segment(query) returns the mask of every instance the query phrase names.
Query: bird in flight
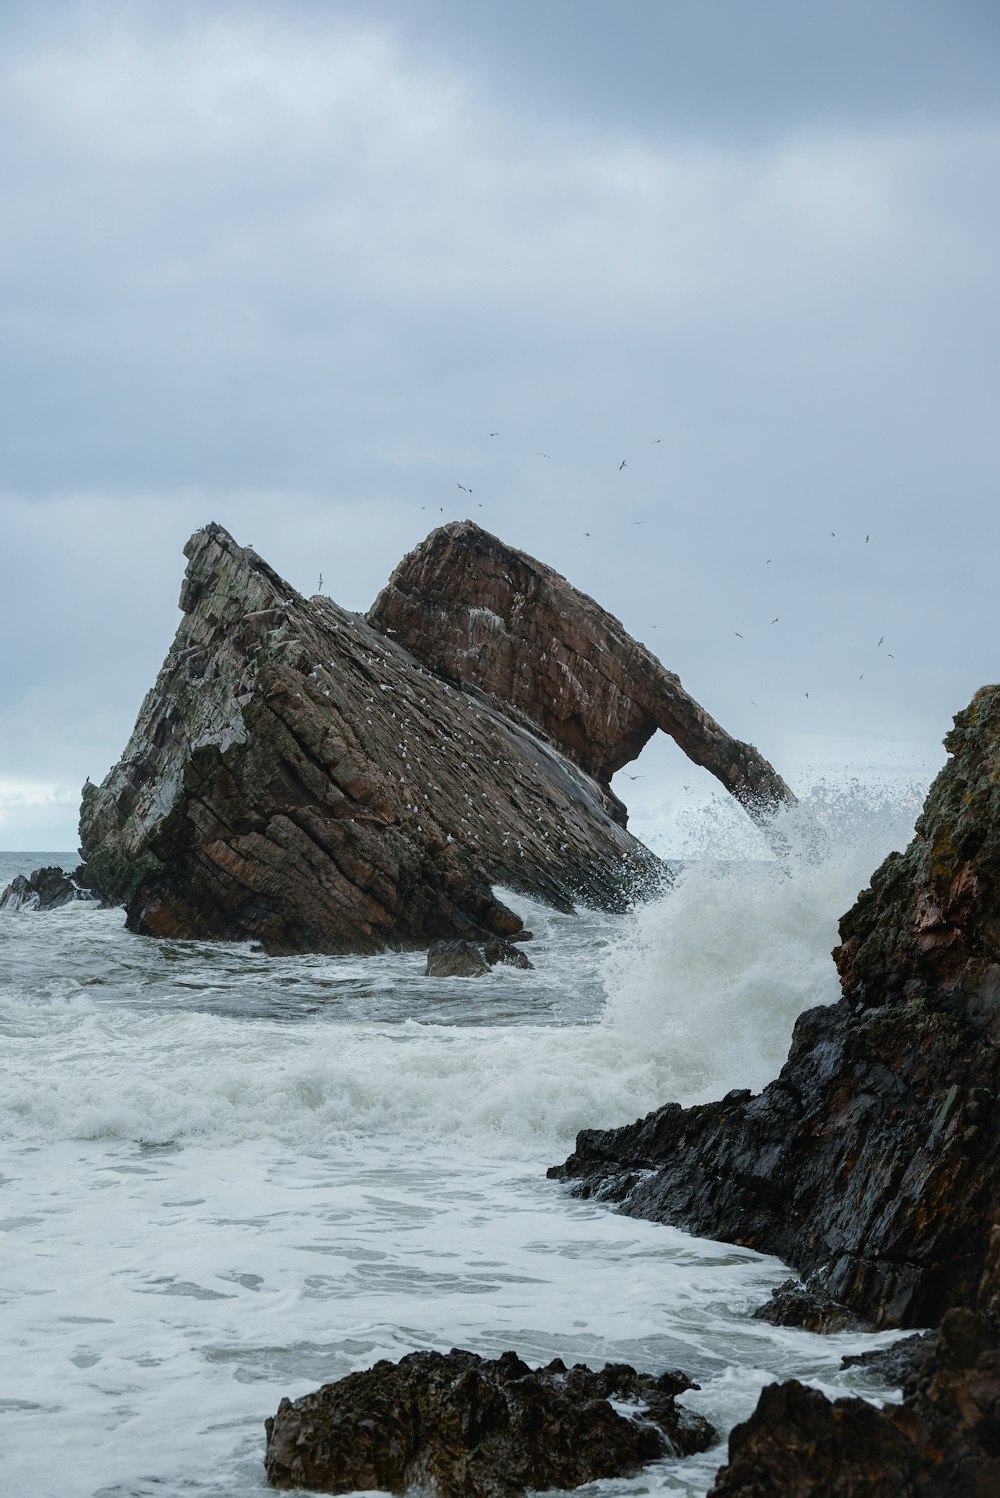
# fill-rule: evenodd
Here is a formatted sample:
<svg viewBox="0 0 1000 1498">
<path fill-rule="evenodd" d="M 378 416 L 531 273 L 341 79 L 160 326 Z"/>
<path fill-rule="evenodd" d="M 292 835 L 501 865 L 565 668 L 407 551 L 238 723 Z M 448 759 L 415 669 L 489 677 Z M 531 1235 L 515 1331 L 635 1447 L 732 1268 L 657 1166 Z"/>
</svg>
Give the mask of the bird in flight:
<svg viewBox="0 0 1000 1498">
<path fill-rule="evenodd" d="M 777 622 L 779 622 L 780 616 L 776 616 L 771 622 L 773 624 Z"/>
<path fill-rule="evenodd" d="M 830 532 L 831 537 L 834 538 L 835 538 L 835 534 L 834 532 Z"/>
<path fill-rule="evenodd" d="M 643 775 L 628 775 L 627 773 L 626 777 L 632 781 L 634 781 L 640 778 L 647 778 Z"/>
<path fill-rule="evenodd" d="M 471 496 L 472 491 L 461 483 L 457 483 L 457 487 L 464 492 L 469 493 Z"/>
<path fill-rule="evenodd" d="M 551 461 L 551 457 L 552 456 L 538 450 L 538 455 Z"/>
<path fill-rule="evenodd" d="M 869 534 L 866 534 L 865 539 L 865 544 L 868 544 L 870 538 Z"/>
<path fill-rule="evenodd" d="M 809 693 L 807 692 L 805 692 L 805 696 L 807 700 L 809 697 Z"/>
<path fill-rule="evenodd" d="M 631 522 L 634 523 L 632 524 L 637 526 L 645 524 L 645 522 L 640 520 L 641 521 Z"/>
<path fill-rule="evenodd" d="M 877 648 L 881 647 L 881 644 L 882 646 L 884 640 L 884 636 L 880 638 Z"/>
<path fill-rule="evenodd" d="M 619 473 L 623 470 L 626 465 L 626 460 L 623 459 L 619 466 Z"/>
<path fill-rule="evenodd" d="M 500 435 L 498 432 L 490 432 L 488 437 L 494 438 Z"/>
<path fill-rule="evenodd" d="M 734 633 L 738 638 L 742 639 L 744 638 L 740 632 L 736 631 L 734 631 Z"/>
<path fill-rule="evenodd" d="M 657 445 L 663 442 L 663 437 L 653 440 L 655 441 L 650 445 Z"/>
</svg>

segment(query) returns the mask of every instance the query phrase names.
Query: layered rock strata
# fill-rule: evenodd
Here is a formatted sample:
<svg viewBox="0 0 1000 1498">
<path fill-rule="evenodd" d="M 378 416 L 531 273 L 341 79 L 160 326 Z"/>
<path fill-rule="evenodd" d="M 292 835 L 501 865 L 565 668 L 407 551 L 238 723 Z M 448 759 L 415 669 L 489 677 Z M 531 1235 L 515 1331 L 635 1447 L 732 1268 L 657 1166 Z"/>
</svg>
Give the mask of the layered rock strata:
<svg viewBox="0 0 1000 1498">
<path fill-rule="evenodd" d="M 627 633 L 619 621 L 549 568 L 466 520 L 438 528 L 399 564 L 369 614 L 369 621 L 410 650 L 418 659 L 455 682 L 474 683 L 523 715 L 590 775 L 606 786 L 615 772 L 635 758 L 658 728 L 674 739 L 693 762 L 709 770 L 757 819 L 766 821 L 780 803 L 795 800 L 786 784 L 753 746 L 734 739 L 683 689 L 679 677 Z"/>
<path fill-rule="evenodd" d="M 528 1489 L 572 1488 L 596 1480 L 624 1475 L 659 1457 L 705 1451 L 715 1436 L 705 1419 L 675 1404 L 676 1395 L 694 1386 L 683 1374 L 644 1375 L 625 1365 L 609 1365 L 597 1372 L 578 1364 L 570 1370 L 559 1360 L 533 1371 L 511 1351 L 489 1361 L 464 1350 L 449 1353 L 415 1352 L 395 1364 L 384 1361 L 292 1402 L 283 1399 L 275 1417 L 267 1421 L 266 1474 L 271 1487 L 332 1493 L 378 1489 L 400 1494 L 413 1488 L 445 1498 L 513 1498 Z"/>
<path fill-rule="evenodd" d="M 841 924 L 842 944 L 835 953 L 844 995 L 836 1005 L 808 1010 L 796 1023 L 788 1061 L 763 1093 L 733 1092 L 720 1102 L 686 1109 L 671 1103 L 624 1129 L 581 1132 L 573 1157 L 549 1173 L 573 1182 L 576 1193 L 617 1201 L 623 1210 L 778 1255 L 812 1279 L 821 1291 L 880 1327 L 934 1324 L 949 1308 L 973 1305 L 1000 1196 L 1000 890 L 1000 686 L 981 690 L 945 740 L 951 758 L 932 787 L 908 851 L 889 856 Z"/>
<path fill-rule="evenodd" d="M 522 922 L 491 893 L 497 883 L 568 909 L 576 900 L 612 908 L 663 877 L 659 862 L 618 824 L 616 807 L 603 788 L 523 722 L 513 722 L 481 691 L 444 682 L 394 640 L 324 597 L 307 600 L 219 526 L 210 524 L 189 541 L 179 631 L 120 761 L 101 785 L 84 787 L 80 837 L 89 881 L 110 901 L 125 903 L 129 929 L 154 936 L 258 939 L 268 951 L 366 952 L 392 945 L 420 947 L 437 938 L 510 937 Z"/>
</svg>

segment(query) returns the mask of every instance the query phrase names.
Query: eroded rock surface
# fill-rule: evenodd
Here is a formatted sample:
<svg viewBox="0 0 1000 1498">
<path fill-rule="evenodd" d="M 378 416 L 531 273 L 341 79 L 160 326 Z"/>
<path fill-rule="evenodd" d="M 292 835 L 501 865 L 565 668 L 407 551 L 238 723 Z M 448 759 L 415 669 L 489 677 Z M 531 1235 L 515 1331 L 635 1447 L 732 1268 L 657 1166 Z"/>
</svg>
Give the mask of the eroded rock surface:
<svg viewBox="0 0 1000 1498">
<path fill-rule="evenodd" d="M 705 1450 L 715 1436 L 705 1419 L 675 1404 L 676 1395 L 693 1386 L 683 1374 L 644 1375 L 625 1365 L 608 1365 L 599 1373 L 580 1365 L 569 1369 L 559 1360 L 533 1371 L 511 1351 L 489 1361 L 464 1350 L 448 1353 L 416 1352 L 394 1364 L 384 1361 L 292 1402 L 283 1399 L 275 1417 L 267 1421 L 266 1473 L 270 1486 L 334 1493 L 378 1488 L 399 1494 L 414 1487 L 448 1498 L 512 1498 L 528 1489 L 572 1488 L 591 1481 L 627 1474 L 656 1458 Z"/>
<path fill-rule="evenodd" d="M 859 1399 L 826 1400 L 825 1396 L 794 1381 L 764 1389 L 754 1414 L 730 1434 L 728 1465 L 719 1474 L 709 1498 L 899 1498 L 993 1498 L 1000 1493 L 1000 1326 L 997 1316 L 1000 1287 L 1000 1231 L 995 1228 L 975 1310 L 955 1307 L 944 1315 L 939 1333 L 906 1350 L 909 1368 L 903 1382 L 903 1404 L 879 1410 Z"/>
<path fill-rule="evenodd" d="M 658 727 L 671 736 L 695 763 L 706 768 L 758 819 L 768 819 L 778 804 L 795 799 L 783 780 L 753 746 L 732 738 L 683 688 L 678 677 L 625 631 L 621 623 L 552 569 L 504 543 L 468 520 L 439 527 L 400 563 L 369 613 L 369 621 L 408 648 L 416 657 L 454 681 L 473 683 L 520 712 L 588 773 L 606 785 L 617 770 L 635 758 Z"/>
<path fill-rule="evenodd" d="M 577 1192 L 620 1202 L 622 1210 L 779 1255 L 824 1292 L 880 1327 L 932 1325 L 950 1308 L 973 1305 L 1000 1196 L 1000 890 L 1000 686 L 981 690 L 945 742 L 952 757 L 933 785 L 909 849 L 886 860 L 841 926 L 843 942 L 835 954 L 845 996 L 835 1005 L 806 1011 L 796 1025 L 788 1058 L 777 1079 L 759 1095 L 734 1091 L 720 1102 L 685 1109 L 671 1103 L 624 1129 L 581 1132 L 574 1155 L 550 1174 L 573 1181 Z"/>
<path fill-rule="evenodd" d="M 154 936 L 258 939 L 269 951 L 375 952 L 388 944 L 418 948 L 437 938 L 510 937 L 521 921 L 491 894 L 498 883 L 568 909 L 575 900 L 613 908 L 663 876 L 657 860 L 617 824 L 614 801 L 595 781 L 523 724 L 512 722 L 483 693 L 445 683 L 390 638 L 325 598 L 303 599 L 251 549 L 242 548 L 218 525 L 209 525 L 189 541 L 179 631 L 120 761 L 100 787 L 84 787 L 80 836 L 89 879 L 110 899 L 126 903 L 128 927 Z"/>
<path fill-rule="evenodd" d="M 56 865 L 34 870 L 30 875 L 17 875 L 0 895 L 0 908 L 34 910 L 51 910 L 79 900 L 89 901 L 95 898 L 89 889 L 82 887 L 78 880 L 80 869 L 69 875 Z"/>
</svg>

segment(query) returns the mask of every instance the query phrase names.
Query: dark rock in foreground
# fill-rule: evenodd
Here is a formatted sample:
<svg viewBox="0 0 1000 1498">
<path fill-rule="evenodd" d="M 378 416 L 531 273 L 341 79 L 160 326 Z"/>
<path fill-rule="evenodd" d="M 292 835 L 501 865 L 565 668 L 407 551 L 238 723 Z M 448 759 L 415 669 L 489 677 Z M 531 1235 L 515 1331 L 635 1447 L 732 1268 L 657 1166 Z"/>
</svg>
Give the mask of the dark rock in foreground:
<svg viewBox="0 0 1000 1498">
<path fill-rule="evenodd" d="M 977 1311 L 959 1307 L 946 1312 L 938 1334 L 904 1350 L 911 1367 L 904 1380 L 902 1405 L 877 1409 L 858 1399 L 827 1400 L 822 1394 L 793 1381 L 764 1389 L 754 1414 L 730 1434 L 728 1466 L 719 1473 L 709 1498 L 900 1498 L 996 1498 L 1000 1490 L 1000 1232 L 996 1228 L 980 1288 Z"/>
<path fill-rule="evenodd" d="M 360 618 L 320 596 L 308 601 L 220 527 L 212 524 L 190 539 L 178 634 L 121 760 L 99 787 L 84 787 L 80 836 L 89 876 L 108 898 L 126 904 L 128 928 L 153 936 L 256 939 L 269 951 L 367 952 L 387 947 L 426 947 L 433 939 L 510 937 L 522 922 L 491 893 L 497 883 L 569 910 L 576 901 L 617 909 L 664 877 L 659 862 L 619 825 L 617 802 L 577 766 L 471 686 L 458 691 Z"/>
<path fill-rule="evenodd" d="M 441 941 L 433 943 L 428 950 L 425 976 L 441 977 L 462 976 L 480 976 L 498 963 L 530 971 L 533 966 L 527 956 L 511 943 L 494 938 L 483 944 L 466 941 Z"/>
<path fill-rule="evenodd" d="M 275 1417 L 267 1421 L 266 1473 L 269 1484 L 277 1488 L 305 1488 L 328 1493 L 376 1489 L 401 1493 L 414 1486 L 447 1498 L 512 1498 L 528 1489 L 570 1488 L 602 1478 L 625 1475 L 664 1455 L 683 1455 L 707 1449 L 715 1434 L 703 1418 L 676 1405 L 675 1396 L 694 1385 L 682 1374 L 644 1375 L 625 1365 L 608 1365 L 598 1373 L 580 1365 L 568 1370 L 560 1360 L 533 1371 L 511 1351 L 491 1361 L 462 1350 L 449 1353 L 416 1352 L 394 1364 L 383 1361 L 293 1402 L 283 1399 Z"/>
<path fill-rule="evenodd" d="M 669 1104 L 627 1128 L 581 1132 L 573 1157 L 549 1174 L 574 1181 L 576 1192 L 619 1202 L 624 1211 L 778 1255 L 806 1275 L 811 1284 L 881 1327 L 934 1324 L 950 1307 L 971 1307 L 985 1262 L 990 1226 L 1000 1201 L 1000 778 L 1000 687 L 980 690 L 945 741 L 952 757 L 931 788 L 909 850 L 888 858 L 841 924 L 843 944 L 835 953 L 845 996 L 836 1004 L 804 1013 L 796 1024 L 789 1056 L 777 1079 L 758 1096 L 735 1091 L 720 1102 L 687 1109 Z"/>
<path fill-rule="evenodd" d="M 19 875 L 0 893 L 0 908 L 35 910 L 51 910 L 76 901 L 89 901 L 95 898 L 89 889 L 82 887 L 78 880 L 80 870 L 69 876 L 60 867 L 52 866 L 34 870 L 29 876 Z"/>
<path fill-rule="evenodd" d="M 788 1280 L 774 1290 L 769 1300 L 753 1312 L 754 1318 L 773 1325 L 797 1327 L 819 1334 L 863 1329 L 859 1317 L 827 1295 L 811 1290 L 796 1280 Z"/>
<path fill-rule="evenodd" d="M 672 736 L 693 762 L 706 768 L 758 819 L 768 819 L 778 804 L 795 800 L 782 779 L 752 745 L 734 739 L 683 689 L 679 677 L 627 633 L 619 621 L 550 568 L 507 545 L 468 520 L 439 527 L 399 564 L 368 615 L 371 623 L 400 642 L 420 660 L 453 681 L 477 685 L 536 726 L 589 774 L 606 786 L 615 772 L 636 757 L 657 728 Z"/>
</svg>

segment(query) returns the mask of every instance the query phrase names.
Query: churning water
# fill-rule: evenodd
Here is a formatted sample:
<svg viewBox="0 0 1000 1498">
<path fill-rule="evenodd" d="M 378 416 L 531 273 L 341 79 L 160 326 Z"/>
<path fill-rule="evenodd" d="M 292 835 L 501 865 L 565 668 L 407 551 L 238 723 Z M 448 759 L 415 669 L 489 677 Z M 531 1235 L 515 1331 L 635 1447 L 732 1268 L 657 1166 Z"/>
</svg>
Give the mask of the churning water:
<svg viewBox="0 0 1000 1498">
<path fill-rule="evenodd" d="M 886 1394 L 860 1371 L 840 1372 L 840 1357 L 892 1337 L 817 1336 L 749 1320 L 748 1314 L 786 1274 L 778 1261 L 617 1215 L 545 1180 L 545 1166 L 566 1157 L 578 1128 L 627 1122 L 669 1099 L 690 1102 L 768 1081 L 782 1061 L 796 1013 L 836 997 L 835 925 L 886 851 L 905 844 L 916 805 L 855 796 L 821 804 L 789 822 L 790 857 L 778 862 L 698 860 L 666 896 L 628 916 L 558 915 L 511 895 L 534 931 L 531 973 L 501 967 L 478 979 L 425 979 L 423 954 L 267 959 L 246 945 L 158 942 L 126 934 L 120 913 L 77 904 L 48 914 L 0 911 L 0 1399 L 4 1491 L 14 1498 L 242 1498 L 263 1492 L 263 1421 L 281 1399 L 419 1347 L 517 1350 L 527 1361 L 627 1361 L 649 1372 L 680 1366 L 702 1385 L 685 1398 L 724 1431 L 750 1411 L 764 1382 L 795 1375 L 832 1393 Z M 720 1446 L 703 1457 L 664 1463 L 595 1492 L 704 1494 L 725 1454 Z M 45 862 L 73 863 L 72 855 L 0 854 L 0 881 Z"/>
</svg>

